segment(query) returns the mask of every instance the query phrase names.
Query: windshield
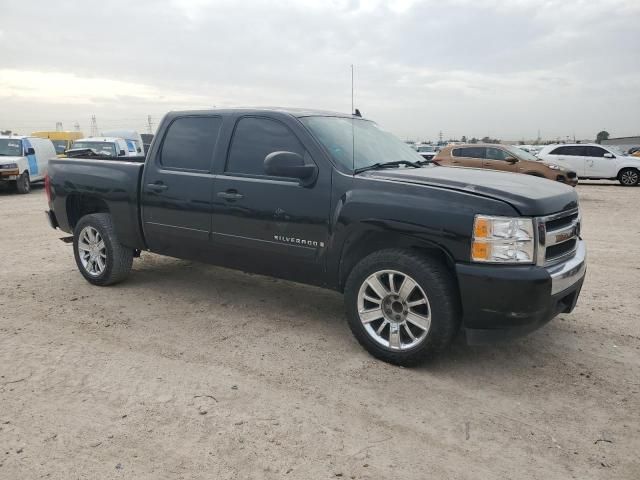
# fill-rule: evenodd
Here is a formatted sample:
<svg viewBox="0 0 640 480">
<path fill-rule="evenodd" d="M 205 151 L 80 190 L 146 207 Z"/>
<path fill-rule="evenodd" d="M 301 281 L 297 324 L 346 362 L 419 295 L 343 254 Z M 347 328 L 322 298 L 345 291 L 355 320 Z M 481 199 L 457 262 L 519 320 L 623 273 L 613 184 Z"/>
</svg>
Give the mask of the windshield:
<svg viewBox="0 0 640 480">
<path fill-rule="evenodd" d="M 52 140 L 52 142 L 55 148 L 57 154 L 63 154 L 67 148 L 67 140 Z"/>
<path fill-rule="evenodd" d="M 393 135 L 383 130 L 375 123 L 367 120 L 336 117 L 305 117 L 300 120 L 325 148 L 337 163 L 350 170 L 357 169 L 380 163 L 403 160 L 413 162 L 420 162 L 425 161 L 416 151 Z M 355 157 L 352 153 L 355 144 Z"/>
<path fill-rule="evenodd" d="M 22 144 L 21 140 L 15 139 L 0 139 L 0 156 L 23 156 Z"/>
<path fill-rule="evenodd" d="M 74 142 L 71 149 L 91 149 L 95 151 L 100 155 L 111 156 L 116 156 L 116 151 L 115 144 L 110 142 L 92 142 L 85 141 L 81 142 Z"/>
<path fill-rule="evenodd" d="M 524 160 L 536 161 L 540 161 L 540 159 L 527 151 L 516 147 L 507 145 L 503 145 L 503 149 L 504 148 L 511 153 L 517 158 Z"/>
</svg>

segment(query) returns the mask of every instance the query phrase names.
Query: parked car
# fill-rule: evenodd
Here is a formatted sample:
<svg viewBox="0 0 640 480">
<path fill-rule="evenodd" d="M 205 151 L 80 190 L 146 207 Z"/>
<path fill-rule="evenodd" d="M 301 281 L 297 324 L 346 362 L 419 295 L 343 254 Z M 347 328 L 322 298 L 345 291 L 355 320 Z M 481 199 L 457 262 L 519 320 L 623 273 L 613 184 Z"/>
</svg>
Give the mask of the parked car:
<svg viewBox="0 0 640 480">
<path fill-rule="evenodd" d="M 141 136 L 137 131 L 131 130 L 113 130 L 109 131 L 102 132 L 105 136 L 122 138 L 126 141 L 128 155 L 133 157 L 140 156 L 144 156 L 145 152 L 143 140 Z"/>
<path fill-rule="evenodd" d="M 586 270 L 585 247 L 581 239 L 578 197 L 575 190 L 562 184 L 528 176 L 473 169 L 455 169 L 428 164 L 406 144 L 369 121 L 356 116 L 305 110 L 240 109 L 169 113 L 163 118 L 144 164 L 129 161 L 53 160 L 47 185 L 49 224 L 72 234 L 76 266 L 87 281 L 95 285 L 109 285 L 126 279 L 135 256 L 142 250 L 180 258 L 191 259 L 343 291 L 349 325 L 357 340 L 374 356 L 393 363 L 412 365 L 445 349 L 462 325 L 469 343 L 484 343 L 528 333 L 561 313 L 574 310 Z"/>
<path fill-rule="evenodd" d="M 623 186 L 633 186 L 638 184 L 640 180 L 640 159 L 625 154 L 608 146 L 596 144 L 564 144 L 560 145 L 547 145 L 539 152 L 538 157 L 548 162 L 562 162 L 571 166 L 582 179 L 601 179 L 618 180 Z"/>
<path fill-rule="evenodd" d="M 15 186 L 18 193 L 25 194 L 30 192 L 32 183 L 43 181 L 48 170 L 49 161 L 56 158 L 56 151 L 52 142 L 47 139 L 25 136 L 0 136 L 0 183 L 9 183 Z"/>
<path fill-rule="evenodd" d="M 32 132 L 33 137 L 45 138 L 51 140 L 55 148 L 58 157 L 64 157 L 65 151 L 71 148 L 72 143 L 76 140 L 83 138 L 84 136 L 83 132 L 69 131 L 41 131 L 37 132 Z"/>
<path fill-rule="evenodd" d="M 66 154 L 70 156 L 77 156 L 73 154 L 78 151 L 91 150 L 96 156 L 107 157 L 123 157 L 128 156 L 128 147 L 126 142 L 123 138 L 109 137 L 90 137 L 76 140 Z"/>
<path fill-rule="evenodd" d="M 465 144 L 461 145 L 444 147 L 432 160 L 439 165 L 446 166 L 479 168 L 526 174 L 553 180 L 573 186 L 577 186 L 578 178 L 576 172 L 568 168 L 560 162 L 543 162 L 533 155 L 519 148 L 507 145 L 495 144 Z"/>
<path fill-rule="evenodd" d="M 423 144 L 416 146 L 416 150 L 424 159 L 428 160 L 432 160 L 439 151 L 439 147 L 433 145 Z"/>
</svg>

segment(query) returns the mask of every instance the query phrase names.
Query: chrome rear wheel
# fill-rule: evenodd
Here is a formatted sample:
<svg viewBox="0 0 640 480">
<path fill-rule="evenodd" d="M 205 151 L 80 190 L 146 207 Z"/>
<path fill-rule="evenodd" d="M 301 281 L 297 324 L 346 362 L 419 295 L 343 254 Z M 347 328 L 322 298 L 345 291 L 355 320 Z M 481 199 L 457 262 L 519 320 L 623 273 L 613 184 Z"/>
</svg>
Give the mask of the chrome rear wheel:
<svg viewBox="0 0 640 480">
<path fill-rule="evenodd" d="M 95 277 L 99 276 L 105 271 L 107 259 L 107 251 L 104 240 L 97 229 L 91 226 L 86 226 L 81 230 L 78 243 L 78 250 L 81 263 L 86 272 L 91 276 Z"/>
</svg>

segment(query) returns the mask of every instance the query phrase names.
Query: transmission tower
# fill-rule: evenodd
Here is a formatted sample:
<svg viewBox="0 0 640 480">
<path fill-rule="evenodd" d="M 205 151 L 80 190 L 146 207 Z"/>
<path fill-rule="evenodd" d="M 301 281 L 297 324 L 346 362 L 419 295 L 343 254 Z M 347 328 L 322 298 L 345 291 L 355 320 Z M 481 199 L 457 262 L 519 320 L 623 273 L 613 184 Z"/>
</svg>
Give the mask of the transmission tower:
<svg viewBox="0 0 640 480">
<path fill-rule="evenodd" d="M 90 135 L 91 137 L 95 137 L 98 136 L 98 127 L 96 117 L 95 115 L 92 115 L 91 120 Z"/>
<path fill-rule="evenodd" d="M 152 119 L 151 115 L 148 115 L 147 118 L 147 129 L 149 134 L 153 134 L 153 126 Z"/>
<path fill-rule="evenodd" d="M 74 125 L 74 130 L 78 132 L 80 131 L 80 124 L 76 121 Z"/>
<path fill-rule="evenodd" d="M 55 126 L 57 132 L 63 131 L 63 126 L 62 122 L 56 122 L 56 128 Z"/>
</svg>

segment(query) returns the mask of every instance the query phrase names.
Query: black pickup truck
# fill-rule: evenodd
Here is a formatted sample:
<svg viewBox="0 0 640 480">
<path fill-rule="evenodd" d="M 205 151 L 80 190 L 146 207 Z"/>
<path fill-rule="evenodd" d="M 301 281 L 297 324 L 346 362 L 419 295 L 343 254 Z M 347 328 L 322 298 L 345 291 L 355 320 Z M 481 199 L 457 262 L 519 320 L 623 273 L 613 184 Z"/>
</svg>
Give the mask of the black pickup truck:
<svg viewBox="0 0 640 480">
<path fill-rule="evenodd" d="M 46 185 L 50 211 L 46 212 L 51 226 L 73 234 L 75 260 L 82 275 L 94 285 L 110 285 L 128 276 L 134 259 L 142 250 L 180 258 L 190 259 L 334 289 L 344 293 L 348 322 L 356 338 L 372 355 L 395 364 L 412 365 L 445 349 L 462 326 L 469 344 L 487 343 L 528 333 L 558 315 L 573 311 L 586 273 L 585 248 L 580 235 L 580 214 L 576 190 L 556 182 L 519 174 L 428 165 L 419 154 L 371 121 L 355 116 L 316 111 L 281 109 L 236 109 L 168 113 L 164 118 L 144 163 L 87 158 L 51 160 Z"/>
</svg>

